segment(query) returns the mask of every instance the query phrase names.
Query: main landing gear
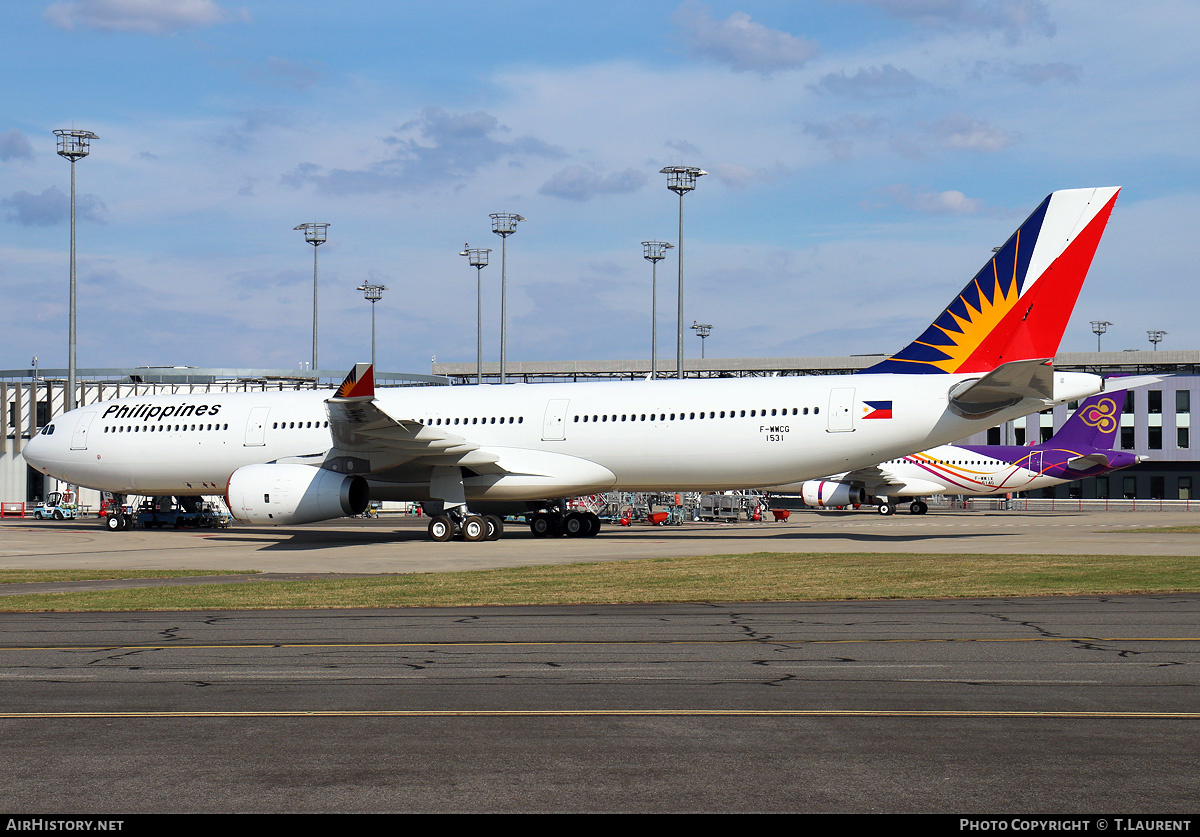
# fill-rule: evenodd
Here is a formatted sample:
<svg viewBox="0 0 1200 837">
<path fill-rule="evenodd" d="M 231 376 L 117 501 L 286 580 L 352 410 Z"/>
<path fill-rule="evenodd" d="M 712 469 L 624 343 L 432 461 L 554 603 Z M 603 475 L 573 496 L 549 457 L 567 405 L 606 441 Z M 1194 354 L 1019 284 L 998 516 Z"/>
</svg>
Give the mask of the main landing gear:
<svg viewBox="0 0 1200 837">
<path fill-rule="evenodd" d="M 891 498 L 879 498 L 879 503 L 876 509 L 880 515 L 887 516 L 895 514 L 897 510 L 897 503 Z M 910 514 L 917 515 L 924 515 L 928 510 L 928 505 L 923 501 L 918 499 L 911 502 L 908 508 Z"/>
<path fill-rule="evenodd" d="M 470 542 L 499 539 L 503 532 L 503 520 L 495 515 L 481 515 L 466 513 L 462 508 L 455 508 L 431 518 L 428 529 L 430 539 L 436 542 L 443 542 L 457 538 Z"/>
<path fill-rule="evenodd" d="M 591 512 L 582 512 L 574 511 L 564 514 L 557 510 L 540 512 L 531 517 L 529 523 L 532 535 L 537 538 L 564 535 L 568 537 L 594 537 L 599 533 L 601 522 L 598 516 Z"/>
</svg>

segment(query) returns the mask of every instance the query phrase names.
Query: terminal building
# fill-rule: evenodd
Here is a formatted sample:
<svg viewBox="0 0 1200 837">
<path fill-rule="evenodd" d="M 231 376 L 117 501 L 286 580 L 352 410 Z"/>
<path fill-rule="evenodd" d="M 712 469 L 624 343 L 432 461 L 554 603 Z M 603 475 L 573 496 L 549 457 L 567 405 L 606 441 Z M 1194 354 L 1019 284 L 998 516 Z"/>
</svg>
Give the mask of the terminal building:
<svg viewBox="0 0 1200 837">
<path fill-rule="evenodd" d="M 1038 497 L 1074 498 L 1191 500 L 1200 481 L 1200 461 L 1190 429 L 1190 404 L 1200 402 L 1200 351 L 1126 351 L 1060 354 L 1056 359 L 1056 368 L 1110 376 L 1155 374 L 1163 376 L 1162 382 L 1133 390 L 1127 395 L 1117 447 L 1144 457 L 1142 463 L 1111 475 L 1036 491 Z M 309 372 L 286 370 L 149 367 L 129 369 L 79 369 L 76 401 L 81 405 L 137 395 L 203 392 L 237 392 L 332 388 L 340 382 L 345 371 Z M 0 439 L 0 501 L 30 503 L 62 488 L 26 464 L 21 453 L 27 441 L 64 409 L 67 371 L 62 369 L 0 370 L 0 397 L 4 426 Z M 863 370 L 883 357 L 868 356 L 742 359 L 696 359 L 685 361 L 685 376 L 703 378 L 845 374 Z M 581 361 L 507 364 L 508 383 L 532 383 L 645 379 L 651 372 L 648 361 Z M 1073 405 L 1063 405 L 1027 416 L 960 441 L 967 444 L 1032 444 L 1047 440 L 1068 417 Z M 475 363 L 435 364 L 431 375 L 376 372 L 376 386 L 474 385 L 478 371 Z M 484 364 L 481 375 L 484 384 L 498 384 L 498 363 Z M 95 511 L 100 501 L 98 493 L 84 490 L 78 500 Z M 660 377 L 674 377 L 674 371 L 660 372 Z"/>
</svg>

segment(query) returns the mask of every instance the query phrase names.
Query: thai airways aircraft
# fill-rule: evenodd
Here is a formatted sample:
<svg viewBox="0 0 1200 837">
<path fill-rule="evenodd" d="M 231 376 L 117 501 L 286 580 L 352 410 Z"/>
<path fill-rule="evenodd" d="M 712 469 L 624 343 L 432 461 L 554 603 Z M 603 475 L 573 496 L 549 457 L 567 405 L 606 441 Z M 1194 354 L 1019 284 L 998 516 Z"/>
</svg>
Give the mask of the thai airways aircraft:
<svg viewBox="0 0 1200 837">
<path fill-rule="evenodd" d="M 817 507 L 841 507 L 854 504 L 876 504 L 880 513 L 888 516 L 896 510 L 896 498 L 913 497 L 908 510 L 914 514 L 924 514 L 929 506 L 919 498 L 936 494 L 989 495 L 1031 490 L 1101 475 L 1136 464 L 1145 458 L 1132 453 L 1111 450 L 1120 424 L 1124 393 L 1118 390 L 1087 398 L 1047 442 L 1030 446 L 973 445 L 946 445 L 820 480 L 806 481 L 798 488 L 806 505 Z"/>
<path fill-rule="evenodd" d="M 856 375 L 834 376 L 443 387 L 374 391 L 371 368 L 360 363 L 336 392 L 253 393 L 144 396 L 87 405 L 58 417 L 24 448 L 28 463 L 59 480 L 110 492 L 184 497 L 223 493 L 236 519 L 255 524 L 300 524 L 361 512 L 370 500 L 420 500 L 431 515 L 430 538 L 477 540 L 500 537 L 499 509 L 542 510 L 530 520 L 533 534 L 595 535 L 599 525 L 594 516 L 567 512 L 565 498 L 613 490 L 715 490 L 791 483 L 861 468 L 953 441 L 1003 421 L 1102 391 L 1104 381 L 1096 375 L 1055 371 L 1051 363 L 1119 191 L 1116 187 L 1057 191 L 1048 196 L 920 336 L 896 355 Z"/>
</svg>

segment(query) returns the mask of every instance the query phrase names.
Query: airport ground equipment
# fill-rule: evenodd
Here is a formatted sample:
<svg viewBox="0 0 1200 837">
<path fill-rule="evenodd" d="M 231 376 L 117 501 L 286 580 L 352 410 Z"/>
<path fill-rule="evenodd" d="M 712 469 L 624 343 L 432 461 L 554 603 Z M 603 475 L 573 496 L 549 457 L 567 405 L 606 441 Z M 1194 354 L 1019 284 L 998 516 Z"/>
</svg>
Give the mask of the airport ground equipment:
<svg viewBox="0 0 1200 837">
<path fill-rule="evenodd" d="M 51 492 L 44 501 L 36 505 L 31 515 L 36 519 L 40 520 L 53 519 L 57 520 L 76 519 L 79 515 L 79 510 L 73 499 L 72 492 Z"/>
</svg>

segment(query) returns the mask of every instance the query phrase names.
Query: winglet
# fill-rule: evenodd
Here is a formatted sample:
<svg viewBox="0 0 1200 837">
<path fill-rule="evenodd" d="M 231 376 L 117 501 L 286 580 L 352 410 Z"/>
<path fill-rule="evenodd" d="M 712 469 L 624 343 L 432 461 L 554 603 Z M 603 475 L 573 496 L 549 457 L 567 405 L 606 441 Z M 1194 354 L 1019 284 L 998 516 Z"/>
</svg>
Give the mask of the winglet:
<svg viewBox="0 0 1200 837">
<path fill-rule="evenodd" d="M 370 400 L 374 398 L 374 388 L 373 365 L 368 363 L 358 363 L 348 374 L 334 395 L 334 399 L 341 400 Z"/>
</svg>

